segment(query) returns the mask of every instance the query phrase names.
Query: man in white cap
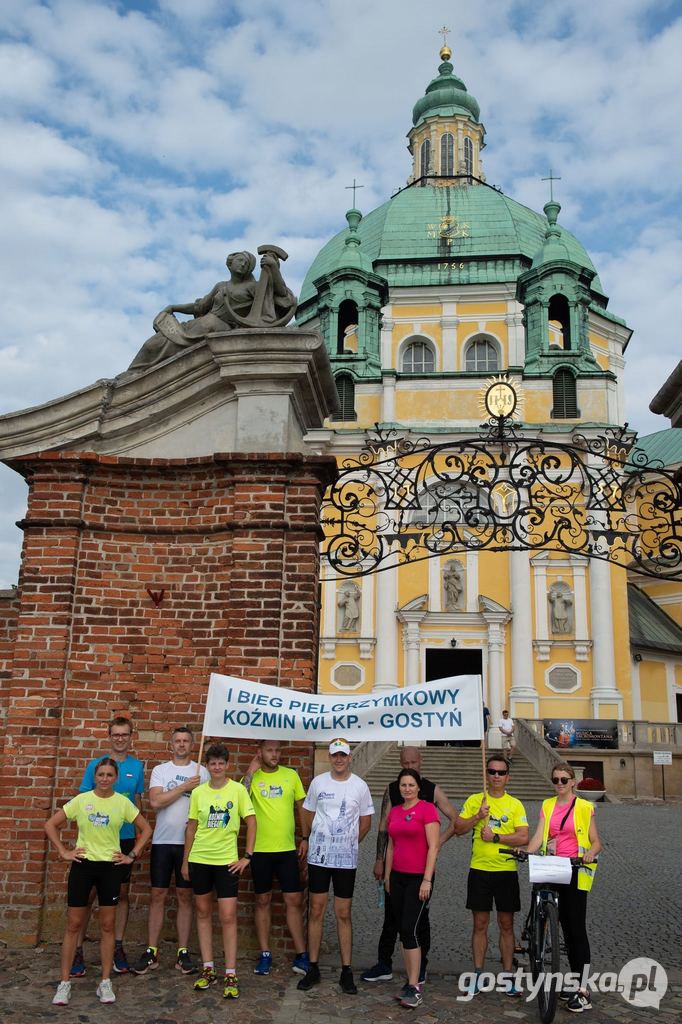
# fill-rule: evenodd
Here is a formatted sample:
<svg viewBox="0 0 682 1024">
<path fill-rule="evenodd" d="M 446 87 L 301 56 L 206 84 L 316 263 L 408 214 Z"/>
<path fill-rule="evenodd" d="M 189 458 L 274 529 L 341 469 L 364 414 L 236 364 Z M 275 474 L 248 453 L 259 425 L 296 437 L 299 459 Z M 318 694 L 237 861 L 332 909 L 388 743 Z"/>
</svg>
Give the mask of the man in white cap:
<svg viewBox="0 0 682 1024">
<path fill-rule="evenodd" d="M 351 747 L 344 738 L 336 738 L 329 745 L 330 771 L 314 777 L 303 804 L 303 811 L 310 833 L 307 858 L 309 893 L 308 942 L 310 968 L 296 986 L 305 992 L 321 982 L 318 961 L 330 882 L 334 889 L 334 906 L 342 966 L 339 983 L 345 994 L 357 994 L 351 967 L 352 947 L 352 928 L 351 909 L 358 858 L 359 842 L 369 833 L 374 807 L 367 783 L 351 772 Z"/>
</svg>

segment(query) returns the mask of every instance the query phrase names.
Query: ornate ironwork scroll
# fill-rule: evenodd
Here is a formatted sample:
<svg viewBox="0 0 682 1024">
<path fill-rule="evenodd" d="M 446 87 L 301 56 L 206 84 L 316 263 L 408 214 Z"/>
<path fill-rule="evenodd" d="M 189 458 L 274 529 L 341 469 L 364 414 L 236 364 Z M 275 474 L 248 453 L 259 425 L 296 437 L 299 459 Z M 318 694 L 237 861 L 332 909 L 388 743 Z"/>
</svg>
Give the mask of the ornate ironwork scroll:
<svg viewBox="0 0 682 1024">
<path fill-rule="evenodd" d="M 682 481 L 636 446 L 636 435 L 625 427 L 610 429 L 597 437 L 574 433 L 570 445 L 541 437 L 523 437 L 508 417 L 492 417 L 477 436 L 437 444 L 425 437 L 414 440 L 377 428 L 361 454 L 343 461 L 337 481 L 327 493 L 323 507 L 324 553 L 336 573 L 353 577 L 424 559 L 473 549 L 491 551 L 548 549 L 599 559 L 658 578 L 682 579 Z"/>
</svg>

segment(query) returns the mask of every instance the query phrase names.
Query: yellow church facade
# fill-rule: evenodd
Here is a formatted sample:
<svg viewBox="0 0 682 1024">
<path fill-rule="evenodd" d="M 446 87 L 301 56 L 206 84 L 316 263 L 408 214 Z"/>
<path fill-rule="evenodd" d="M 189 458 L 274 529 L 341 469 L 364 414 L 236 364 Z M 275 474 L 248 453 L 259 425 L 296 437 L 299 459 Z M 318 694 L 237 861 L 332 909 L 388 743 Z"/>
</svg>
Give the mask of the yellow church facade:
<svg viewBox="0 0 682 1024">
<path fill-rule="evenodd" d="M 327 343 L 339 391 L 340 413 L 314 436 L 320 451 L 334 455 L 340 464 L 361 454 L 375 426 L 413 440 L 425 436 L 436 444 L 480 438 L 483 393 L 496 377 L 508 379 L 520 399 L 516 417 L 519 436 L 570 444 L 576 430 L 588 439 L 625 420 L 622 373 L 631 330 L 609 307 L 596 270 L 582 245 L 557 222 L 561 206 L 552 200 L 539 215 L 486 184 L 481 155 L 485 138 L 477 103 L 454 72 L 446 47 L 437 75 L 415 106 L 408 141 L 413 164 L 405 189 L 365 217 L 355 208 L 347 212 L 348 227 L 322 248 L 303 284 L 298 321 L 319 328 Z M 678 619 L 680 650 L 663 652 L 662 660 L 636 660 L 630 640 L 630 596 L 627 571 L 606 562 L 558 550 L 485 551 L 474 547 L 354 577 L 325 566 L 321 587 L 320 692 L 355 694 L 463 673 L 480 673 L 494 728 L 505 706 L 515 719 L 582 719 L 675 721 L 677 695 L 682 693 L 682 620 Z M 438 461 L 434 462 L 434 481 L 423 480 L 419 516 L 444 515 L 429 496 L 438 486 Z M 471 486 L 453 496 L 448 515 L 465 519 L 467 500 L 476 501 Z M 654 585 L 678 594 L 678 583 Z"/>
</svg>

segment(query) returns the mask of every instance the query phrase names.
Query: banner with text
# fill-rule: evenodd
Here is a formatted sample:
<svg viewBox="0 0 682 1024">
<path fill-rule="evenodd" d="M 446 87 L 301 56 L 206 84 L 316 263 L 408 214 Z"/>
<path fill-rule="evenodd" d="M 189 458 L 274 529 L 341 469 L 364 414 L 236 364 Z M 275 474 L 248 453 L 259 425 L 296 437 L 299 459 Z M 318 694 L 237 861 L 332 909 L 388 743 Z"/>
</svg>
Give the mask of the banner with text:
<svg viewBox="0 0 682 1024">
<path fill-rule="evenodd" d="M 261 684 L 214 673 L 211 677 L 204 721 L 204 734 L 213 737 L 322 741 L 342 736 L 351 742 L 409 740 L 476 740 L 482 737 L 482 714 L 481 677 L 475 675 L 457 676 L 403 688 L 360 695 L 313 694 Z"/>
</svg>

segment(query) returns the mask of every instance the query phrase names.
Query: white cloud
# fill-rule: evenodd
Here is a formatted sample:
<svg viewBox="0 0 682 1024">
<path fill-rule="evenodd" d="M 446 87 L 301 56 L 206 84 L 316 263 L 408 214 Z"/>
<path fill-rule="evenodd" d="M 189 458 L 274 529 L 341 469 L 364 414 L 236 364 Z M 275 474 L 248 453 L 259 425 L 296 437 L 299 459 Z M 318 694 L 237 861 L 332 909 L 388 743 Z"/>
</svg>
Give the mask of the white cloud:
<svg viewBox="0 0 682 1024">
<path fill-rule="evenodd" d="M 411 172 L 405 141 L 413 106 L 437 71 L 438 27 L 454 15 L 451 0 L 434 0 L 427 13 L 411 0 L 248 0 L 162 0 L 141 4 L 95 0 L 5 0 L 0 9 L 0 95 L 5 119 L 0 125 L 0 216 L 6 241 L 0 252 L 3 303 L 0 309 L 0 412 L 41 402 L 122 370 L 150 331 L 153 315 L 168 302 L 200 295 L 221 276 L 226 252 L 278 240 L 291 252 L 285 275 L 296 288 L 323 241 L 343 226 L 353 177 L 364 185 L 357 202 L 365 212 L 385 201 Z M 561 220 L 591 251 L 614 310 L 635 328 L 626 371 L 629 419 L 648 430 L 661 427 L 645 407 L 680 354 L 674 328 L 682 302 L 679 164 L 682 160 L 682 134 L 678 129 L 681 80 L 682 20 L 676 5 L 655 0 L 575 0 L 568 8 L 557 0 L 493 0 L 457 10 L 450 41 L 456 70 L 479 101 L 488 133 L 484 164 L 489 180 L 536 210 L 548 197 L 544 177 L 550 164 L 560 176 Z M 16 551 L 17 536 L 6 513 L 0 528 L 0 581 L 16 575 L 6 548 Z"/>
</svg>

